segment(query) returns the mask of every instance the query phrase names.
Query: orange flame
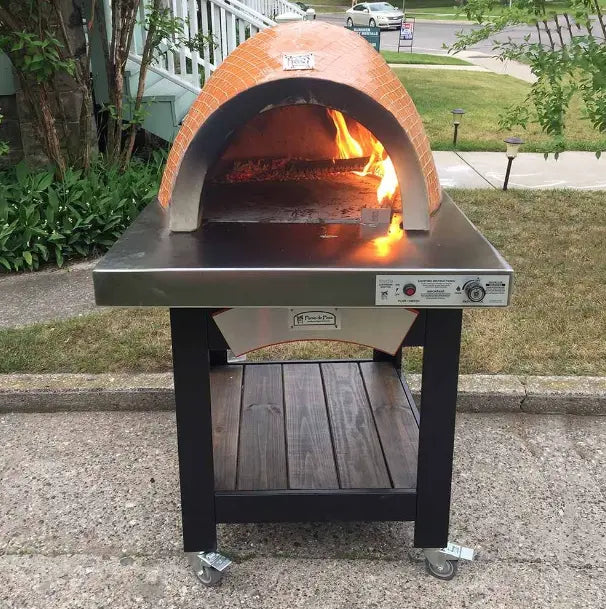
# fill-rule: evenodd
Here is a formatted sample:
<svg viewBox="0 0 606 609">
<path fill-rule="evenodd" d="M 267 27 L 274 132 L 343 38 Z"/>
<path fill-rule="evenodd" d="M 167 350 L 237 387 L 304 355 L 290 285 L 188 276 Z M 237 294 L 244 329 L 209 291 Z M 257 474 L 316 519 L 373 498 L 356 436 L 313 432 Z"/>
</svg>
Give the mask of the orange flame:
<svg viewBox="0 0 606 609">
<path fill-rule="evenodd" d="M 341 112 L 328 108 L 327 110 L 329 115 L 333 121 L 337 131 L 336 138 L 337 149 L 338 149 L 340 159 L 344 159 L 355 158 L 364 156 L 362 147 L 358 141 L 351 136 L 344 117 Z"/>
<path fill-rule="evenodd" d="M 342 113 L 333 109 L 326 109 L 336 128 L 336 142 L 339 158 L 343 159 L 364 157 L 368 153 L 369 161 L 361 172 L 355 172 L 358 176 L 375 175 L 381 179 L 377 191 L 377 200 L 379 205 L 391 204 L 396 192 L 398 185 L 397 177 L 394 166 L 383 145 L 376 139 L 372 133 L 360 125 L 358 130 L 363 140 L 362 144 L 352 136 Z"/>
<path fill-rule="evenodd" d="M 401 226 L 402 218 L 400 214 L 394 213 L 387 233 L 385 236 L 378 237 L 372 240 L 375 246 L 379 257 L 385 257 L 389 254 L 392 244 L 393 244 L 401 240 L 404 234 Z"/>
<path fill-rule="evenodd" d="M 336 129 L 336 142 L 339 158 L 343 159 L 352 158 L 358 158 L 369 154 L 369 159 L 363 170 L 354 172 L 359 176 L 374 175 L 381 179 L 377 189 L 377 199 L 379 206 L 391 205 L 398 187 L 398 181 L 394 166 L 383 145 L 374 137 L 372 133 L 361 125 L 357 123 L 357 130 L 362 143 L 354 138 L 351 134 L 344 116 L 341 112 L 333 109 L 327 109 L 328 114 L 333 121 Z M 401 224 L 402 220 L 401 214 L 394 213 L 386 235 L 373 239 L 377 255 L 382 258 L 388 255 L 393 244 L 401 240 L 404 234 Z"/>
</svg>

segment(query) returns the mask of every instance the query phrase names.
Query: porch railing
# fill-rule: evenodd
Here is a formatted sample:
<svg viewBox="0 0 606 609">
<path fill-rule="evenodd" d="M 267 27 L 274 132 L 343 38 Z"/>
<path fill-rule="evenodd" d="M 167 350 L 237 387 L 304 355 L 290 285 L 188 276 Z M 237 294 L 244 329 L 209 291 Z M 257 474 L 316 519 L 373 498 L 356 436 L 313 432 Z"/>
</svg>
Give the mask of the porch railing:
<svg viewBox="0 0 606 609">
<path fill-rule="evenodd" d="M 285 13 L 294 13 L 298 14 L 302 17 L 306 17 L 306 11 L 300 8 L 294 1 L 290 2 L 286 0 L 246 0 L 246 5 L 257 12 L 273 19 L 278 15 Z"/>
<path fill-rule="evenodd" d="M 195 93 L 199 92 L 203 84 L 228 55 L 240 44 L 261 30 L 276 24 L 272 19 L 239 0 L 167 0 L 173 15 L 182 20 L 185 40 L 165 40 L 161 46 L 160 52 L 149 69 Z M 145 30 L 146 2 L 142 0 L 129 58 L 134 62 L 141 63 L 141 56 L 145 42 Z M 187 40 L 196 40 L 202 44 L 197 44 L 195 48 L 186 44 Z M 276 5 L 283 0 L 271 0 Z M 263 0 L 269 4 L 270 0 Z"/>
</svg>

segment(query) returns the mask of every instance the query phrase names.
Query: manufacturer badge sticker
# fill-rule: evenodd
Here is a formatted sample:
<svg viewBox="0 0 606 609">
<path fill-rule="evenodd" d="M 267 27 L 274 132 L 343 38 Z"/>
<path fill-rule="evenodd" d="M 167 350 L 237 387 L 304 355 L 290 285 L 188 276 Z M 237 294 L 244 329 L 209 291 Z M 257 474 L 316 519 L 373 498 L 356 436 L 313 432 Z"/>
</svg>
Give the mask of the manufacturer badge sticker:
<svg viewBox="0 0 606 609">
<path fill-rule="evenodd" d="M 314 54 L 310 52 L 306 53 L 284 53 L 282 57 L 283 59 L 283 70 L 313 70 L 315 66 Z"/>
<path fill-rule="evenodd" d="M 307 309 L 298 308 L 289 310 L 289 325 L 291 330 L 337 330 L 341 329 L 341 316 L 338 308 Z"/>
</svg>

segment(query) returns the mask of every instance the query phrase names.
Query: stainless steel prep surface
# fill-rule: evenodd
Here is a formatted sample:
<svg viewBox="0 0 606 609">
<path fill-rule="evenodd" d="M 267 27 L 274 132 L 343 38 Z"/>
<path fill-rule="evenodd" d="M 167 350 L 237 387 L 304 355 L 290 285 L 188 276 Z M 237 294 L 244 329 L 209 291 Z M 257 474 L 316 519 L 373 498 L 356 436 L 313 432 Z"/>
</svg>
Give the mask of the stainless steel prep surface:
<svg viewBox="0 0 606 609">
<path fill-rule="evenodd" d="M 197 307 L 279 306 L 340 306 L 361 307 L 376 306 L 377 275 L 455 275 L 464 280 L 475 276 L 500 275 L 508 281 L 513 273 L 511 267 L 445 193 L 441 207 L 432 217 L 429 231 L 409 231 L 381 255 L 363 227 L 353 224 L 206 222 L 193 233 L 171 233 L 168 228 L 168 212 L 157 203 L 150 204 L 93 271 L 96 299 L 98 305 Z M 425 307 L 462 306 L 437 301 L 418 305 Z"/>
</svg>

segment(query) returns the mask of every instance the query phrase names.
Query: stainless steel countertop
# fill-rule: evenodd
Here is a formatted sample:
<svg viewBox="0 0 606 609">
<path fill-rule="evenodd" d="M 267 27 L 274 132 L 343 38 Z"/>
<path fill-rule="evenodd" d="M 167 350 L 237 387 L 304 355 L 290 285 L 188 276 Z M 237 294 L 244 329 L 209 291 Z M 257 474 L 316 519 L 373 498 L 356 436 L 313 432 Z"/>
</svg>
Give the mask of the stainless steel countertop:
<svg viewBox="0 0 606 609">
<path fill-rule="evenodd" d="M 375 275 L 380 274 L 512 274 L 511 267 L 445 193 L 441 208 L 431 219 L 430 232 L 412 231 L 383 251 L 362 234 L 360 225 L 347 224 L 315 224 L 205 223 L 194 233 L 170 233 L 168 229 L 168 213 L 156 202 L 151 203 L 99 263 L 93 273 L 97 305 L 107 306 L 181 306 L 188 307 L 285 306 L 375 306 Z"/>
</svg>

